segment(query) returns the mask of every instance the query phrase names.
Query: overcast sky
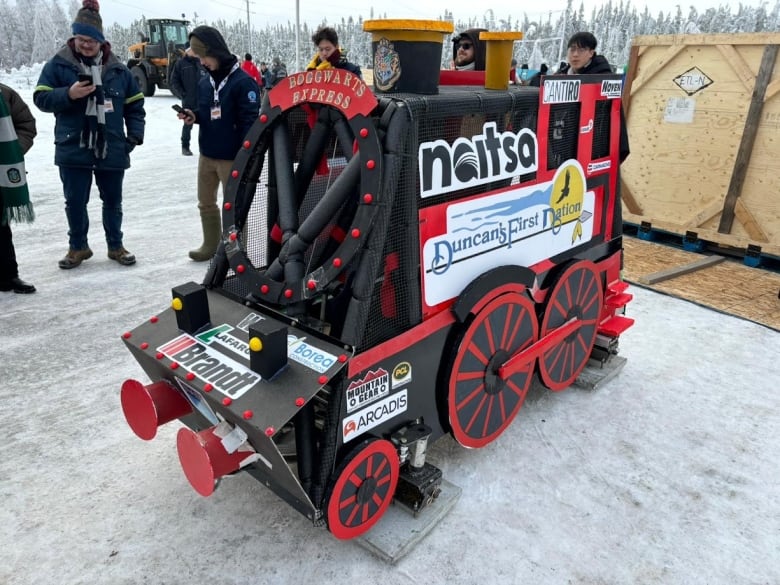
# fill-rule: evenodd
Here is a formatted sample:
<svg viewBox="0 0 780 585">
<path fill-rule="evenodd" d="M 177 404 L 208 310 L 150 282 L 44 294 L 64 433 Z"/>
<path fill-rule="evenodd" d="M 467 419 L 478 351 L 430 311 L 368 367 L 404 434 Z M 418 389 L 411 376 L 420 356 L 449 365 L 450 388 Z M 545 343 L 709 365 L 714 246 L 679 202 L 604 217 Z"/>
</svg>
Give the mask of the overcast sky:
<svg viewBox="0 0 780 585">
<path fill-rule="evenodd" d="M 325 18 L 332 23 L 344 17 L 361 15 L 368 20 L 372 4 L 375 18 L 386 13 L 388 18 L 436 19 L 443 14 L 445 9 L 451 9 L 456 20 L 484 15 L 488 9 L 476 8 L 474 0 L 395 0 L 376 4 L 355 0 L 334 0 L 327 2 L 308 0 L 299 0 L 300 20 L 316 26 Z M 106 24 L 117 22 L 124 25 L 143 15 L 149 18 L 157 17 L 180 18 L 183 11 L 189 19 L 196 13 L 202 19 L 212 21 L 222 17 L 229 22 L 247 19 L 247 0 L 190 0 L 186 2 L 167 0 L 108 0 L 101 3 L 101 13 Z M 249 18 L 253 26 L 263 28 L 266 23 L 295 22 L 296 0 L 281 0 L 273 2 L 249 0 Z M 497 19 L 506 17 L 519 18 L 525 11 L 532 20 L 539 17 L 539 3 L 532 6 L 506 0 L 495 0 L 484 4 L 493 10 Z M 687 14 L 689 6 L 693 5 L 700 11 L 723 4 L 736 7 L 740 2 L 722 2 L 715 0 L 653 0 L 649 5 L 653 14 L 663 11 L 672 11 L 680 3 L 683 7 L 683 12 Z M 544 4 L 547 11 L 559 11 L 565 8 L 567 0 L 547 0 Z M 586 11 L 602 3 L 598 0 L 585 0 Z M 741 0 L 744 5 L 758 6 L 761 0 Z M 631 3 L 639 10 L 647 4 L 642 0 L 636 0 Z M 579 0 L 575 0 L 575 6 L 579 6 Z"/>
</svg>

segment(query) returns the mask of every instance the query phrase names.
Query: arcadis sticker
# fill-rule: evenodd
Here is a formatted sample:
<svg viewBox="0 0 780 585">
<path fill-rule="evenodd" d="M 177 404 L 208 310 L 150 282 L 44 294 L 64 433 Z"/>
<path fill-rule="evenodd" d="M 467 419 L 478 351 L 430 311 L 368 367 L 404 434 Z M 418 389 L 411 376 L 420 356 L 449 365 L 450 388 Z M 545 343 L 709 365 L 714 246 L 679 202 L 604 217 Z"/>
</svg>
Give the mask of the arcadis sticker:
<svg viewBox="0 0 780 585">
<path fill-rule="evenodd" d="M 352 440 L 383 423 L 388 421 L 406 411 L 408 402 L 407 397 L 407 390 L 404 389 L 354 414 L 347 417 L 343 420 L 343 438 L 344 442 Z"/>
</svg>

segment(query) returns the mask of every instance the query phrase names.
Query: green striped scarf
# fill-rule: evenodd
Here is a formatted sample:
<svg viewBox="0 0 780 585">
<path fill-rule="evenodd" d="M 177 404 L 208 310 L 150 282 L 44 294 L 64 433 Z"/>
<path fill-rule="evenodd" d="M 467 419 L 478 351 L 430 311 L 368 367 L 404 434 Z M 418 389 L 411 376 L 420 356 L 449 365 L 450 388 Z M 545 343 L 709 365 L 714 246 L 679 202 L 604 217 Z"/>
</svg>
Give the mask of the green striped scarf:
<svg viewBox="0 0 780 585">
<path fill-rule="evenodd" d="M 32 222 L 34 218 L 34 213 L 26 181 L 26 175 L 22 150 L 17 137 L 10 111 L 2 94 L 0 92 L 0 199 L 2 206 L 0 213 L 0 224 L 6 225 L 12 220 L 16 222 Z"/>
</svg>

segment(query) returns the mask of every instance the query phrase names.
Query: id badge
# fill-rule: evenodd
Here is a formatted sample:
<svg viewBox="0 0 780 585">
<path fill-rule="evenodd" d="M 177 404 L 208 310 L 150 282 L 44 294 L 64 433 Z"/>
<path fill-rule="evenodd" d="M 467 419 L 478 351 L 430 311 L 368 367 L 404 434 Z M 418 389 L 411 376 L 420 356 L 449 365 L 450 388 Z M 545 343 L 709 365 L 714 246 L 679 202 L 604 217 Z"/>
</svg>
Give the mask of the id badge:
<svg viewBox="0 0 780 585">
<path fill-rule="evenodd" d="M 221 119 L 221 107 L 217 105 L 218 106 L 212 106 L 210 111 L 211 113 L 211 120 L 217 120 Z"/>
<path fill-rule="evenodd" d="M 104 112 L 107 113 L 112 113 L 114 112 L 113 103 L 111 99 L 107 97 L 104 101 Z"/>
</svg>

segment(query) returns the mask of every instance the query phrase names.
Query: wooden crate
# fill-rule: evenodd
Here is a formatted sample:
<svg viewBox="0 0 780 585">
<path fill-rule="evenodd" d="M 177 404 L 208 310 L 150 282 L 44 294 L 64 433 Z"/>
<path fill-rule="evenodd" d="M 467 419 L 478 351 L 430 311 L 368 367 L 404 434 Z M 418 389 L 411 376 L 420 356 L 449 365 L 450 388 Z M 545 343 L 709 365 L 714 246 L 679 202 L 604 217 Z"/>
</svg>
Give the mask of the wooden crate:
<svg viewBox="0 0 780 585">
<path fill-rule="evenodd" d="M 775 33 L 641 36 L 633 40 L 624 93 L 624 104 L 631 144 L 631 155 L 622 166 L 622 185 L 624 220 L 633 223 L 650 222 L 653 227 L 684 236 L 688 231 L 697 232 L 698 238 L 725 247 L 745 250 L 749 244 L 760 246 L 763 253 L 780 256 L 780 93 L 780 63 L 776 63 L 780 34 Z"/>
</svg>

